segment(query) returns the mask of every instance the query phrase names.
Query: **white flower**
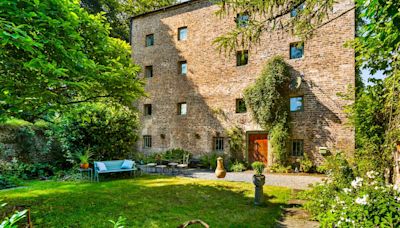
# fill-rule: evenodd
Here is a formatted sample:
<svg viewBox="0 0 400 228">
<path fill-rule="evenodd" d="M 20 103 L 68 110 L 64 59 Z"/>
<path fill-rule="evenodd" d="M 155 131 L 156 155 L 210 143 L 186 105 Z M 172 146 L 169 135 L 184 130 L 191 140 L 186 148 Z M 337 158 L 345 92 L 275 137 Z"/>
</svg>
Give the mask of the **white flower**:
<svg viewBox="0 0 400 228">
<path fill-rule="evenodd" d="M 351 186 L 354 188 L 357 188 L 362 186 L 362 184 L 363 178 L 357 177 L 356 178 L 356 179 L 351 182 Z"/>
<path fill-rule="evenodd" d="M 367 205 L 368 201 L 367 203 L 368 195 L 367 193 L 366 196 L 365 194 L 362 198 L 358 197 L 355 201 L 356 203 L 362 205 Z"/>
<path fill-rule="evenodd" d="M 351 189 L 349 188 L 345 188 L 342 190 L 346 193 L 350 193 L 351 191 Z"/>
<path fill-rule="evenodd" d="M 398 184 L 396 185 L 392 188 L 396 191 L 400 192 L 400 185 Z"/>
<path fill-rule="evenodd" d="M 374 171 L 370 171 L 366 173 L 367 177 L 371 179 L 374 179 L 378 174 L 378 172 Z"/>
</svg>

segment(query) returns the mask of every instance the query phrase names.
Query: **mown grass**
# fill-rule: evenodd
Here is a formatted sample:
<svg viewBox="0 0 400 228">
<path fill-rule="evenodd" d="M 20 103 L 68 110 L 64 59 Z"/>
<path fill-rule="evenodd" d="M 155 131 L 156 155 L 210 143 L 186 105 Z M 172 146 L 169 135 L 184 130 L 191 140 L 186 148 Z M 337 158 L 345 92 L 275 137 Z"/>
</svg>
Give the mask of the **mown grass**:
<svg viewBox="0 0 400 228">
<path fill-rule="evenodd" d="M 13 205 L 30 205 L 32 212 L 32 218 L 34 227 L 112 227 L 108 220 L 116 220 L 120 216 L 127 217 L 127 227 L 176 227 L 186 221 L 194 219 L 201 219 L 213 227 L 273 227 L 281 215 L 283 206 L 287 203 L 291 190 L 280 187 L 265 186 L 264 190 L 266 201 L 265 206 L 257 207 L 253 205 L 254 186 L 249 183 L 244 183 L 220 181 L 210 181 L 186 178 L 157 176 L 143 176 L 138 178 L 109 181 L 97 183 L 77 182 L 36 181 L 26 183 L 28 187 L 19 189 L 0 191 L 0 196 L 8 205 L 5 210 L 10 210 Z M 6 213 L 4 209 L 0 214 Z"/>
</svg>

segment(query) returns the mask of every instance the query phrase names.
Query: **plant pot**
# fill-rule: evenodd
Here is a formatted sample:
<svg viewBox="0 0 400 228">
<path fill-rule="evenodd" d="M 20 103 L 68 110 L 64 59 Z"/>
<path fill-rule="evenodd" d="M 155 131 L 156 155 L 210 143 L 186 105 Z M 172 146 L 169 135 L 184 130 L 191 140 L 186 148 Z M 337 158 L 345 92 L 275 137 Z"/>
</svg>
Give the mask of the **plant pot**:
<svg viewBox="0 0 400 228">
<path fill-rule="evenodd" d="M 256 186 L 263 186 L 265 183 L 265 176 L 263 175 L 253 175 L 253 184 Z"/>
<path fill-rule="evenodd" d="M 87 163 L 82 163 L 84 164 L 80 164 L 80 168 L 83 169 L 88 169 L 89 168 L 89 164 Z"/>
</svg>

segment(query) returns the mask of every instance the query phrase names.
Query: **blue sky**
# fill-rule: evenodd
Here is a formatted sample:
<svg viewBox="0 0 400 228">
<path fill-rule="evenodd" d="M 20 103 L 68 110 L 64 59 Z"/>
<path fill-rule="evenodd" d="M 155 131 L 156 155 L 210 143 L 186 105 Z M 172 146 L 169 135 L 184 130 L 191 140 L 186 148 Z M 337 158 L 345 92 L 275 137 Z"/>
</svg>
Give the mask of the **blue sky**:
<svg viewBox="0 0 400 228">
<path fill-rule="evenodd" d="M 376 74 L 372 75 L 369 69 L 363 69 L 362 72 L 362 77 L 365 84 L 369 84 L 368 81 L 369 78 L 375 78 L 380 79 L 384 78 L 384 76 L 382 71 L 378 71 Z"/>
</svg>

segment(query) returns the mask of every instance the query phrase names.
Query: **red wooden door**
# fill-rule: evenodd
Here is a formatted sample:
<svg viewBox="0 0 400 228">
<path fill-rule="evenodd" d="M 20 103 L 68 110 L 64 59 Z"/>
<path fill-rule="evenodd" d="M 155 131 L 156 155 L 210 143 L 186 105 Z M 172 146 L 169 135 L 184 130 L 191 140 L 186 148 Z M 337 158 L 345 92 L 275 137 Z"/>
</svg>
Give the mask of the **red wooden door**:
<svg viewBox="0 0 400 228">
<path fill-rule="evenodd" d="M 249 134 L 248 151 L 249 162 L 259 161 L 264 162 L 262 163 L 267 164 L 268 152 L 268 138 L 267 134 Z"/>
</svg>

